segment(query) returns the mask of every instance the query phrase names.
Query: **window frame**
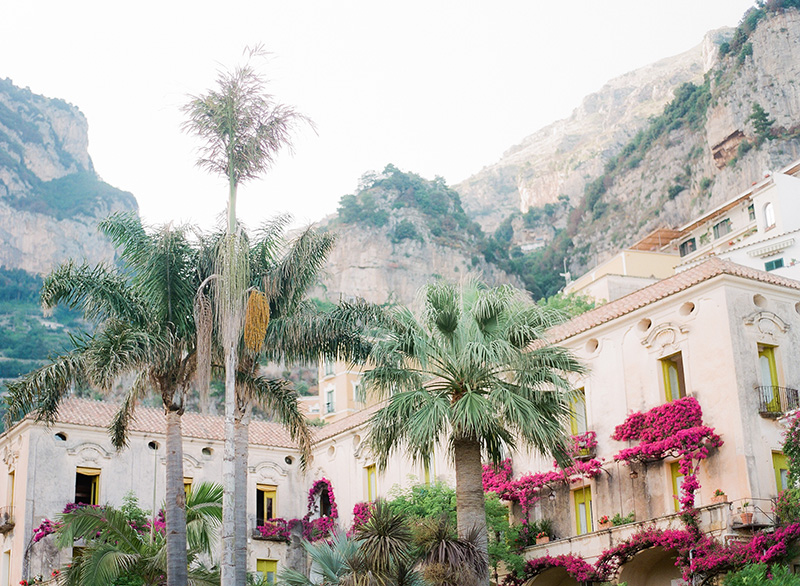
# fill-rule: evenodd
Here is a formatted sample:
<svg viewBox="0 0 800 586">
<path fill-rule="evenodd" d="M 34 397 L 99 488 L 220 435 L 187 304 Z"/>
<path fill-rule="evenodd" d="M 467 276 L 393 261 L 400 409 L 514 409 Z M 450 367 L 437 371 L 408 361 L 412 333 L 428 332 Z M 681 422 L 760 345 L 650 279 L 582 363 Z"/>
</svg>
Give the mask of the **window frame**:
<svg viewBox="0 0 800 586">
<path fill-rule="evenodd" d="M 278 559 L 257 558 L 256 563 L 256 573 L 262 573 L 262 578 L 266 584 L 275 584 L 277 579 Z M 272 580 L 270 581 L 269 573 L 272 573 Z"/>
<path fill-rule="evenodd" d="M 78 504 L 78 496 L 77 492 L 78 484 L 78 475 L 91 478 L 90 485 L 90 493 L 88 505 L 100 505 L 100 482 L 99 482 L 102 470 L 98 468 L 85 467 L 77 466 L 75 474 L 75 493 L 74 502 Z"/>
<path fill-rule="evenodd" d="M 686 476 L 680 473 L 680 462 L 673 462 L 669 464 L 673 499 L 673 505 L 676 512 L 680 511 L 681 486 L 679 481 Z"/>
<path fill-rule="evenodd" d="M 588 412 L 587 408 L 585 388 L 579 388 L 574 391 L 574 395 L 570 399 L 570 427 L 571 435 L 575 436 L 581 434 L 585 433 L 589 430 L 588 421 Z M 583 417 L 583 429 L 581 429 L 581 422 L 577 412 L 579 407 L 582 407 Z"/>
<path fill-rule="evenodd" d="M 788 458 L 785 454 L 779 451 L 772 451 L 772 460 L 776 483 L 776 487 L 778 494 L 790 487 L 788 476 L 789 468 Z M 782 473 L 784 470 L 786 473 L 786 486 L 783 486 L 783 481 L 784 477 Z"/>
<path fill-rule="evenodd" d="M 277 518 L 277 485 L 257 483 L 256 486 L 256 525 L 260 526 L 270 519 Z"/>
<path fill-rule="evenodd" d="M 679 398 L 687 397 L 687 392 L 686 383 L 682 352 L 677 352 L 659 359 L 661 365 L 662 375 L 662 384 L 664 391 L 664 396 L 667 402 L 671 402 Z M 676 368 L 676 372 L 678 387 L 677 395 L 672 388 L 672 382 L 669 370 L 671 365 Z"/>
<path fill-rule="evenodd" d="M 681 257 L 691 254 L 697 250 L 697 242 L 695 236 L 680 243 L 679 248 L 679 253 Z"/>
<path fill-rule="evenodd" d="M 573 502 L 575 510 L 576 535 L 585 535 L 593 532 L 592 491 L 591 493 L 591 486 L 586 485 L 573 491 Z M 580 505 L 584 506 L 583 516 L 581 514 Z M 581 524 L 582 520 L 585 525 L 585 531 L 582 531 L 583 528 Z"/>
<path fill-rule="evenodd" d="M 730 218 L 725 218 L 713 225 L 713 232 L 715 240 L 722 238 L 732 232 L 732 223 Z"/>
<path fill-rule="evenodd" d="M 377 498 L 378 487 L 377 484 L 377 468 L 375 463 L 364 466 L 365 476 L 365 494 L 367 502 L 374 502 Z"/>
<path fill-rule="evenodd" d="M 784 268 L 785 265 L 783 256 L 779 258 L 769 261 L 765 261 L 765 271 L 770 272 L 776 270 L 780 268 Z"/>
</svg>

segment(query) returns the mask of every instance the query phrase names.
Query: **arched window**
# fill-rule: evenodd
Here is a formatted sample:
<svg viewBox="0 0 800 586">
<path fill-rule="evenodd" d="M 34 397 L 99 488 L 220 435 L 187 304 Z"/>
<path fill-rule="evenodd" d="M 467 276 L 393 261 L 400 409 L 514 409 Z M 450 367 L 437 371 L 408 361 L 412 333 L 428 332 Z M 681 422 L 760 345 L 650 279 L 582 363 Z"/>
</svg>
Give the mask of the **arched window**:
<svg viewBox="0 0 800 586">
<path fill-rule="evenodd" d="M 764 207 L 765 230 L 769 230 L 775 226 L 775 216 L 774 207 L 772 202 L 767 202 Z"/>
</svg>

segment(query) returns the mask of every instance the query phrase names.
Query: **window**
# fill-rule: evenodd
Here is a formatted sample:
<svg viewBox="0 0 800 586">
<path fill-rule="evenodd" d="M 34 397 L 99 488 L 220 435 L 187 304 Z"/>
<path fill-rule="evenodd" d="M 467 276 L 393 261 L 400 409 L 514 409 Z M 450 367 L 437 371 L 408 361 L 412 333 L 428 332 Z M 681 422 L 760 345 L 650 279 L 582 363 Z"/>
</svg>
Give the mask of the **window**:
<svg viewBox="0 0 800 586">
<path fill-rule="evenodd" d="M 775 227 L 775 215 L 773 203 L 769 202 L 765 204 L 763 209 L 764 213 L 765 231 L 769 230 Z"/>
<path fill-rule="evenodd" d="M 326 404 L 325 413 L 333 413 L 335 410 L 335 388 L 330 388 L 326 390 Z"/>
<path fill-rule="evenodd" d="M 365 403 L 365 398 L 363 388 L 361 382 L 353 382 L 353 401 L 357 403 Z"/>
<path fill-rule="evenodd" d="M 758 345 L 759 367 L 759 378 L 763 402 L 767 412 L 774 413 L 781 413 L 780 394 L 775 356 L 775 348 L 771 346 Z"/>
<path fill-rule="evenodd" d="M 730 219 L 726 218 L 713 226 L 714 239 L 718 239 L 730 233 L 732 228 Z"/>
<path fill-rule="evenodd" d="M 692 253 L 697 249 L 695 237 L 682 242 L 679 246 L 679 250 L 681 258 L 682 257 Z"/>
<path fill-rule="evenodd" d="M 585 393 L 584 389 L 578 389 L 573 397 L 570 401 L 570 422 L 572 435 L 577 435 L 588 431 L 587 423 L 586 404 Z"/>
<path fill-rule="evenodd" d="M 756 220 L 756 216 L 754 204 L 752 203 L 751 202 L 747 209 L 748 213 L 748 217 L 749 221 L 753 221 Z"/>
<path fill-rule="evenodd" d="M 189 494 L 191 491 L 193 482 L 193 478 L 189 477 L 184 477 L 183 483 L 184 485 L 184 492 L 186 497 L 188 498 Z"/>
<path fill-rule="evenodd" d="M 686 396 L 686 393 L 681 353 L 679 352 L 671 356 L 661 359 L 663 382 L 666 401 L 670 402 L 676 399 Z"/>
<path fill-rule="evenodd" d="M 80 467 L 76 468 L 75 495 L 75 503 L 80 503 L 92 505 L 99 505 L 99 485 L 100 469 Z"/>
<path fill-rule="evenodd" d="M 331 376 L 335 374 L 335 362 L 329 359 L 325 358 L 323 360 L 323 364 L 324 376 Z"/>
<path fill-rule="evenodd" d="M 7 493 L 7 500 L 9 509 L 14 507 L 15 493 L 15 471 L 13 470 L 8 472 Z"/>
<path fill-rule="evenodd" d="M 788 459 L 782 452 L 773 452 L 772 454 L 773 466 L 775 474 L 776 486 L 778 493 L 789 488 L 788 475 Z"/>
<path fill-rule="evenodd" d="M 276 499 L 277 487 L 272 485 L 257 484 L 256 501 L 256 521 L 257 525 L 263 525 L 266 520 L 275 518 L 276 508 Z"/>
<path fill-rule="evenodd" d="M 670 464 L 670 469 L 672 485 L 672 492 L 675 512 L 680 511 L 681 504 L 680 503 L 680 499 L 682 496 L 682 491 L 681 487 L 684 476 L 680 471 L 680 462 L 675 462 Z"/>
<path fill-rule="evenodd" d="M 435 463 L 432 457 L 428 463 L 423 462 L 423 480 L 426 485 L 430 485 L 435 477 Z"/>
<path fill-rule="evenodd" d="M 275 584 L 277 571 L 277 560 L 265 559 L 257 559 L 257 565 L 256 572 L 261 575 L 262 583 L 269 584 Z"/>
<path fill-rule="evenodd" d="M 592 516 L 591 503 L 592 503 L 590 487 L 584 487 L 573 492 L 573 497 L 575 506 L 576 522 L 577 535 L 582 535 L 592 531 Z"/>
<path fill-rule="evenodd" d="M 10 586 L 11 582 L 11 550 L 7 550 L 3 552 L 2 563 L 2 582 L 0 582 L 0 586 Z"/>
<path fill-rule="evenodd" d="M 377 497 L 377 476 L 376 465 L 374 464 L 365 467 L 365 475 L 366 489 L 367 501 L 373 502 Z"/>
<path fill-rule="evenodd" d="M 774 260 L 765 262 L 765 271 L 772 271 L 776 269 L 784 267 L 784 258 L 780 258 Z"/>
</svg>

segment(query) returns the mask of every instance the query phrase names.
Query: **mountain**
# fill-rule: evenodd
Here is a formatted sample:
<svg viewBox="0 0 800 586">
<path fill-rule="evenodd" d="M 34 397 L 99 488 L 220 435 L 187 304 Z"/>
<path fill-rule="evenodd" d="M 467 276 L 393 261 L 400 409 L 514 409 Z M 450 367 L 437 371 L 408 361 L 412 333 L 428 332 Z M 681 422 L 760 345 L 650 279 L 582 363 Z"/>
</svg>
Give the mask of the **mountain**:
<svg viewBox="0 0 800 586">
<path fill-rule="evenodd" d="M 506 153 L 502 160 L 455 187 L 461 194 L 464 206 L 487 229 L 494 230 L 493 240 L 508 253 L 508 261 L 536 295 L 550 296 L 565 284 L 561 273 L 581 274 L 658 227 L 676 228 L 740 192 L 769 172 L 800 157 L 800 3 L 796 0 L 774 0 L 748 11 L 736 29 L 711 32 L 699 48 L 611 81 L 598 93 L 588 97 L 570 118 L 543 129 Z M 646 84 L 637 90 L 637 79 Z M 648 97 L 640 103 L 636 96 Z"/>
<path fill-rule="evenodd" d="M 45 273 L 68 257 L 93 263 L 115 258 L 113 247 L 96 230 L 97 221 L 116 211 L 138 211 L 134 195 L 113 187 L 102 181 L 95 171 L 88 153 L 88 124 L 83 114 L 75 107 L 60 99 L 50 99 L 17 87 L 9 79 L 0 80 L 0 265 L 10 269 L 23 269 L 31 273 Z"/>
<path fill-rule="evenodd" d="M 336 301 L 339 297 L 358 297 L 377 303 L 396 301 L 407 304 L 413 302 L 417 291 L 430 280 L 440 278 L 456 281 L 475 273 L 491 284 L 511 283 L 521 287 L 521 282 L 492 262 L 492 244 L 484 235 L 479 225 L 469 219 L 462 208 L 458 194 L 446 185 L 443 179 L 426 180 L 413 173 L 403 172 L 390 164 L 380 173 L 368 173 L 362 177 L 356 193 L 342 197 L 337 213 L 320 223 L 320 228 L 337 232 L 338 240 L 326 266 L 326 273 L 317 296 Z"/>
<path fill-rule="evenodd" d="M 608 82 L 598 91 L 586 97 L 568 118 L 549 124 L 507 150 L 500 160 L 453 187 L 461 194 L 464 209 L 489 232 L 494 231 L 509 214 L 557 202 L 559 195 L 576 203 L 582 195 L 587 179 L 600 174 L 606 161 L 615 154 L 673 98 L 675 89 L 685 82 L 699 82 L 715 59 L 718 42 L 732 34 L 732 29 L 721 29 L 707 34 L 703 42 L 688 51 L 625 74 Z"/>
</svg>

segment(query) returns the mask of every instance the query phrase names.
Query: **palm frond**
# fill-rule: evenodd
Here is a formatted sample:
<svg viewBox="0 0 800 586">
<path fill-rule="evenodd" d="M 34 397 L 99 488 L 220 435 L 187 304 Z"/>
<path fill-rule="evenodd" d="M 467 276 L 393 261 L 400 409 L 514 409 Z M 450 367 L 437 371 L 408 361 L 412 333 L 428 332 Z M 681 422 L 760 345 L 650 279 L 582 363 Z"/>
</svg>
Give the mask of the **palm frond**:
<svg viewBox="0 0 800 586">
<path fill-rule="evenodd" d="M 146 392 L 148 387 L 148 376 L 144 373 L 139 373 L 125 396 L 123 403 L 115 415 L 109 427 L 112 444 L 118 451 L 127 446 L 128 441 L 128 431 L 130 423 L 133 418 L 135 408 L 138 402 Z"/>
<path fill-rule="evenodd" d="M 6 421 L 8 425 L 34 411 L 38 420 L 50 424 L 56 421 L 59 405 L 75 384 L 85 380 L 85 346 L 80 346 L 69 353 L 54 359 L 51 363 L 37 369 L 15 381 L 7 383 L 7 393 L 5 397 L 6 409 Z"/>
<path fill-rule="evenodd" d="M 304 469 L 310 460 L 312 441 L 312 437 L 305 417 L 300 410 L 297 402 L 298 396 L 291 383 L 280 379 L 272 379 L 261 376 L 255 376 L 249 373 L 238 371 L 237 376 L 237 382 L 246 393 L 248 397 L 274 416 L 287 430 L 293 440 L 297 442 L 301 455 L 301 465 Z"/>
</svg>

